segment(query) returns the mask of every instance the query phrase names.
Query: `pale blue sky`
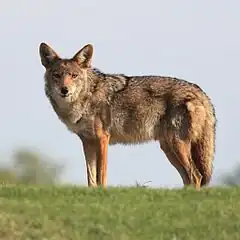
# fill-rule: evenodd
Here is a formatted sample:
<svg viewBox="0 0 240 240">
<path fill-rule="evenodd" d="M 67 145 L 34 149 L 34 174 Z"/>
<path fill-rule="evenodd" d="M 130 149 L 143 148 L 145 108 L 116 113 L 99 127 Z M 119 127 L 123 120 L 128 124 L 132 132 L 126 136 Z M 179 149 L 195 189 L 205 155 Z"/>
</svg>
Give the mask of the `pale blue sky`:
<svg viewBox="0 0 240 240">
<path fill-rule="evenodd" d="M 70 57 L 84 45 L 91 42 L 94 46 L 93 65 L 106 72 L 113 72 L 135 75 L 148 74 L 169 75 L 182 78 L 199 84 L 212 99 L 215 106 L 218 120 L 217 133 L 217 151 L 214 164 L 214 183 L 221 173 L 230 169 L 240 160 L 238 153 L 238 137 L 240 133 L 239 97 L 240 33 L 240 1 L 184 1 L 152 1 L 128 0 L 114 1 L 108 0 L 68 1 L 44 0 L 38 1 L 27 0 L 23 1 L 5 1 L 1 3 L 0 18 L 1 88 L 1 123 L 0 127 L 1 137 L 0 153 L 5 157 L 9 156 L 13 150 L 19 147 L 31 147 L 55 157 L 66 164 L 66 171 L 63 177 L 63 181 L 86 185 L 85 164 L 81 144 L 77 137 L 69 132 L 66 128 L 58 119 L 45 96 L 43 80 L 44 69 L 41 65 L 38 50 L 40 42 L 44 41 L 51 45 L 61 56 Z M 109 148 L 108 184 L 113 185 L 127 185 L 134 184 L 136 180 L 140 182 L 152 181 L 151 186 L 167 187 L 182 186 L 181 178 L 165 157 L 156 142 L 142 145 L 124 147 L 119 145 Z"/>
</svg>

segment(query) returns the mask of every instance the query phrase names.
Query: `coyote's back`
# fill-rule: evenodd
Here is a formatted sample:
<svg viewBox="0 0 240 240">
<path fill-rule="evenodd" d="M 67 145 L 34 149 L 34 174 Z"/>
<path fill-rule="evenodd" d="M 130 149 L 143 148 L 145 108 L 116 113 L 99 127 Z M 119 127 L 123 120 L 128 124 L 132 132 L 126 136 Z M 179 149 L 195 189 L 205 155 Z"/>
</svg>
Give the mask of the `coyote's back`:
<svg viewBox="0 0 240 240">
<path fill-rule="evenodd" d="M 97 144 L 95 149 L 90 150 L 94 143 L 99 141 L 114 144 L 118 143 L 127 144 L 135 144 L 152 140 L 159 141 L 160 145 L 166 156 L 182 177 L 184 184 L 193 184 L 198 187 L 208 184 L 212 174 L 212 165 L 215 149 L 215 134 L 216 122 L 215 111 L 210 99 L 202 89 L 195 84 L 177 78 L 157 76 L 127 76 L 120 74 L 106 74 L 91 67 L 92 46 L 88 45 L 83 48 L 71 59 L 61 59 L 47 44 L 42 44 L 40 48 L 41 60 L 46 69 L 45 78 L 45 87 L 46 93 L 56 113 L 69 129 L 80 137 L 83 142 L 86 159 L 101 145 Z M 98 150 L 103 154 L 105 146 Z"/>
</svg>

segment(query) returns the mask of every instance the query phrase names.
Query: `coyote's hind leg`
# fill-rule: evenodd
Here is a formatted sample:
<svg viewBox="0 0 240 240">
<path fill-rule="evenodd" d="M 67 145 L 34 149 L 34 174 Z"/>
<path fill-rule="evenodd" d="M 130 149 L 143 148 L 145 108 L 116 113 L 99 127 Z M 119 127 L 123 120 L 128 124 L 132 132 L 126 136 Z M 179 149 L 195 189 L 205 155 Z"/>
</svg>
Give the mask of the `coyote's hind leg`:
<svg viewBox="0 0 240 240">
<path fill-rule="evenodd" d="M 202 175 L 200 173 L 196 167 L 195 164 L 192 159 L 191 154 L 191 145 L 188 140 L 184 141 L 182 140 L 177 138 L 173 138 L 173 140 L 171 144 L 171 147 L 177 157 L 179 162 L 185 170 L 187 174 L 191 184 L 195 186 L 195 188 L 199 189 L 201 186 Z"/>
<path fill-rule="evenodd" d="M 192 158 L 191 149 L 191 142 L 194 137 L 192 130 L 193 126 L 192 119 L 187 108 L 185 104 L 175 105 L 169 102 L 167 107 L 165 116 L 161 119 L 160 130 L 160 135 L 159 137 L 162 149 L 163 149 L 169 160 L 175 167 L 179 172 L 182 177 L 185 184 L 190 184 L 194 185 L 196 189 L 200 188 L 202 176 L 198 170 Z"/>
<path fill-rule="evenodd" d="M 164 140 L 160 141 L 160 146 L 163 151 L 165 154 L 167 158 L 170 162 L 176 169 L 179 173 L 182 179 L 184 185 L 188 185 L 190 184 L 190 180 L 188 175 L 186 171 L 179 161 L 178 157 L 176 155 L 172 149 L 168 145 Z"/>
</svg>

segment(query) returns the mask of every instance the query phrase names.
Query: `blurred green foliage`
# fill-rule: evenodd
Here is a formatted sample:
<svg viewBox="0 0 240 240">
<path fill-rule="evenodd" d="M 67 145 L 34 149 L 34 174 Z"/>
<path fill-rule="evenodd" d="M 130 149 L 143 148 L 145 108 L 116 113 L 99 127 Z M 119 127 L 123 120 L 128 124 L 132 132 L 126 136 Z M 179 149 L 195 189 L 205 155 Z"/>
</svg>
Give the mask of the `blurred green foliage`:
<svg viewBox="0 0 240 240">
<path fill-rule="evenodd" d="M 0 167 L 0 183 L 12 183 L 17 184 L 15 183 L 26 184 L 57 184 L 62 173 L 64 168 L 62 166 L 55 164 L 53 160 L 49 157 L 33 151 L 27 150 L 19 150 L 13 154 L 13 162 L 12 166 L 8 167 Z"/>
</svg>

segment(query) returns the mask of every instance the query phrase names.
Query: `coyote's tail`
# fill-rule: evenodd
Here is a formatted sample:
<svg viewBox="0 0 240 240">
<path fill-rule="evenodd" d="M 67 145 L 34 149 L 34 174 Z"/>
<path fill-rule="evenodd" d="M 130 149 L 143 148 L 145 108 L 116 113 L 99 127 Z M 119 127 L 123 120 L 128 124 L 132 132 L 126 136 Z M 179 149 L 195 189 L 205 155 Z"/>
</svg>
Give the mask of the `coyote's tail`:
<svg viewBox="0 0 240 240">
<path fill-rule="evenodd" d="M 211 107 L 207 113 L 204 126 L 203 125 L 202 133 L 200 137 L 196 142 L 191 144 L 191 150 L 192 158 L 197 168 L 201 174 L 202 176 L 201 186 L 208 185 L 210 181 L 212 176 L 213 166 L 213 162 L 215 150 L 215 140 L 216 134 L 215 130 L 216 126 L 216 120 L 215 111 L 212 105 Z"/>
</svg>

